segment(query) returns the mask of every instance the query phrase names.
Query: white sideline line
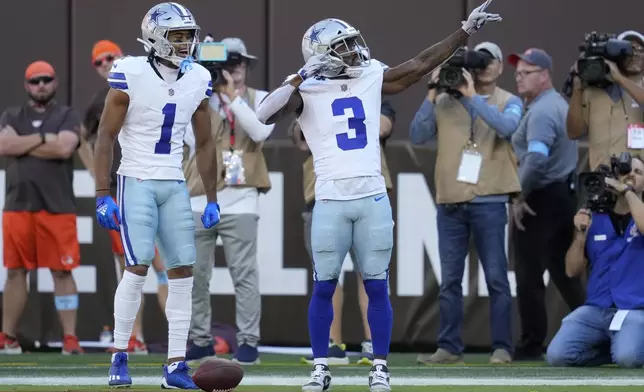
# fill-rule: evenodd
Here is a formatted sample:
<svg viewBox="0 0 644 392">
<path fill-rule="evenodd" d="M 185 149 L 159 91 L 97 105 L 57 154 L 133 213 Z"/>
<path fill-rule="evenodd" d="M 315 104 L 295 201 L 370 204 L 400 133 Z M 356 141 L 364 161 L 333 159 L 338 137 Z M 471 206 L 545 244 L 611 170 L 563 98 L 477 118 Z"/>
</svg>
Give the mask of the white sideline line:
<svg viewBox="0 0 644 392">
<path fill-rule="evenodd" d="M 391 379 L 392 386 L 501 386 L 644 386 L 644 378 L 601 378 L 593 379 L 573 378 L 565 379 L 505 378 L 435 378 L 402 377 Z M 37 386 L 48 385 L 56 386 L 85 385 L 91 386 L 102 385 L 107 385 L 108 377 L 103 377 L 2 377 L 0 381 L 0 385 L 33 385 Z M 241 385 L 252 386 L 298 386 L 308 382 L 308 377 L 258 376 L 249 376 L 243 379 Z M 333 386 L 354 386 L 367 385 L 367 377 L 334 377 Z M 133 381 L 135 386 L 145 386 L 160 385 L 161 377 L 135 377 Z"/>
</svg>

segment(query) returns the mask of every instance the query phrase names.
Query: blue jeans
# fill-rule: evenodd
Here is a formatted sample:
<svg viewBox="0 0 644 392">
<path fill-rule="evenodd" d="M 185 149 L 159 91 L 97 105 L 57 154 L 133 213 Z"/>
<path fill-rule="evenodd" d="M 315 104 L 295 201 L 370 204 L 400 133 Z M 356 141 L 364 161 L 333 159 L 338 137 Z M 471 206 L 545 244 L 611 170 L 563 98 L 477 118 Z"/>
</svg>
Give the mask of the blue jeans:
<svg viewBox="0 0 644 392">
<path fill-rule="evenodd" d="M 644 363 L 644 310 L 630 310 L 619 331 L 610 331 L 609 326 L 617 309 L 604 309 L 593 306 L 585 305 L 576 309 L 563 319 L 561 327 L 551 342 L 547 350 L 547 362 L 553 366 L 599 366 L 605 364 L 616 363 L 622 367 L 629 368 L 642 367 Z"/>
<path fill-rule="evenodd" d="M 457 355 L 462 353 L 464 349 L 462 340 L 463 308 L 462 282 L 466 257 L 469 248 L 470 232 L 474 237 L 475 246 L 485 274 L 485 278 L 490 297 L 490 318 L 493 349 L 504 349 L 512 354 L 512 298 L 507 274 L 508 266 L 505 250 L 506 227 L 508 220 L 506 203 L 464 203 L 453 205 L 438 205 L 438 215 L 437 220 L 439 240 L 439 250 L 441 269 L 441 282 L 439 295 L 440 315 L 440 326 L 438 338 L 438 347 Z"/>
</svg>

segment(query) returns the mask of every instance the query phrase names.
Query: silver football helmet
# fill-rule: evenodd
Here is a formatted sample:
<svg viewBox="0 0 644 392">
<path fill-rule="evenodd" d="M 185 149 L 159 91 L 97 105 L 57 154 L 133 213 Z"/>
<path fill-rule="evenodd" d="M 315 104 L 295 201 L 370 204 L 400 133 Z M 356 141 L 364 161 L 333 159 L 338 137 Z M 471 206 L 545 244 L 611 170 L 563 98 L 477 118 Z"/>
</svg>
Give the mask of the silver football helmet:
<svg viewBox="0 0 644 392">
<path fill-rule="evenodd" d="M 368 66 L 371 58 L 369 49 L 359 31 L 344 21 L 331 18 L 316 23 L 307 30 L 302 41 L 302 50 L 304 61 L 307 62 L 312 55 L 327 55 L 329 60 L 323 69 L 321 75 L 327 77 L 334 77 L 343 76 L 356 77 L 360 76 L 364 67 Z"/>
<path fill-rule="evenodd" d="M 153 54 L 158 57 L 172 62 L 175 66 L 180 66 L 181 62 L 194 55 L 199 39 L 200 28 L 196 23 L 195 19 L 191 12 L 185 7 L 175 2 L 165 2 L 155 6 L 148 11 L 142 22 L 141 28 L 142 32 L 142 39 L 138 39 L 144 46 L 146 51 Z M 171 31 L 186 31 L 184 30 L 192 31 L 191 38 L 185 42 L 170 42 L 168 36 Z"/>
</svg>

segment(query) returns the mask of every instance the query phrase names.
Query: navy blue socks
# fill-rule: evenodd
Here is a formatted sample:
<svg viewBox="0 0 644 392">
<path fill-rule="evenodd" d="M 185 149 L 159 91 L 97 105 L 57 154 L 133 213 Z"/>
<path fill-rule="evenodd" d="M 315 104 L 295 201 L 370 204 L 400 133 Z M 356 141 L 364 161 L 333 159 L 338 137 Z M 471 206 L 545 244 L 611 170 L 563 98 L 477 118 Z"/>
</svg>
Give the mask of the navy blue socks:
<svg viewBox="0 0 644 392">
<path fill-rule="evenodd" d="M 369 301 L 367 316 L 372 335 L 372 340 L 375 359 L 386 359 L 389 352 L 393 322 L 393 311 L 389 297 L 387 280 L 365 280 L 364 285 Z"/>
<path fill-rule="evenodd" d="M 320 281 L 314 282 L 313 294 L 310 301 L 308 313 L 309 329 L 312 350 L 314 358 L 327 358 L 328 352 L 330 333 L 330 328 L 334 317 L 333 312 L 332 298 L 336 288 L 337 280 L 330 281 Z"/>
</svg>

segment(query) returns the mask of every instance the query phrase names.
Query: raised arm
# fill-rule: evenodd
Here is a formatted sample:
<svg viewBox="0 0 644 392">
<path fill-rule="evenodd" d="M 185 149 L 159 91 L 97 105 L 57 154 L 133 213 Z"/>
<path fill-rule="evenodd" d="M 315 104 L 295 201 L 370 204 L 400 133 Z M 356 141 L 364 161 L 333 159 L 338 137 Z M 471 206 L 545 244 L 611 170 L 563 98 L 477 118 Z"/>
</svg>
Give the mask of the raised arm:
<svg viewBox="0 0 644 392">
<path fill-rule="evenodd" d="M 263 99 L 257 109 L 256 115 L 259 121 L 264 124 L 273 124 L 293 113 L 301 113 L 303 106 L 303 101 L 298 89 L 301 84 L 304 80 L 300 75 L 292 75 L 278 88 L 274 90 Z"/>
<path fill-rule="evenodd" d="M 215 144 L 212 137 L 210 125 L 210 120 L 209 103 L 208 99 L 204 99 L 199 106 L 193 115 L 192 119 L 192 123 L 195 141 L 196 164 L 203 183 L 207 198 L 208 203 L 216 203 L 217 199 L 217 160 Z"/>
<path fill-rule="evenodd" d="M 108 196 L 110 192 L 111 169 L 112 165 L 114 143 L 124 123 L 129 104 L 129 97 L 126 93 L 114 89 L 110 89 L 106 98 L 104 110 L 101 117 L 94 153 L 94 165 L 97 197 Z"/>
<path fill-rule="evenodd" d="M 498 14 L 490 14 L 485 12 L 492 0 L 487 0 L 483 4 L 472 11 L 467 20 L 463 24 L 461 28 L 440 42 L 426 49 L 413 58 L 395 67 L 386 70 L 384 74 L 383 85 L 383 94 L 396 94 L 406 89 L 417 82 L 424 76 L 450 58 L 456 51 L 460 47 L 466 45 L 469 36 L 480 29 L 484 25 L 488 22 L 494 22 L 502 20 Z"/>
</svg>

